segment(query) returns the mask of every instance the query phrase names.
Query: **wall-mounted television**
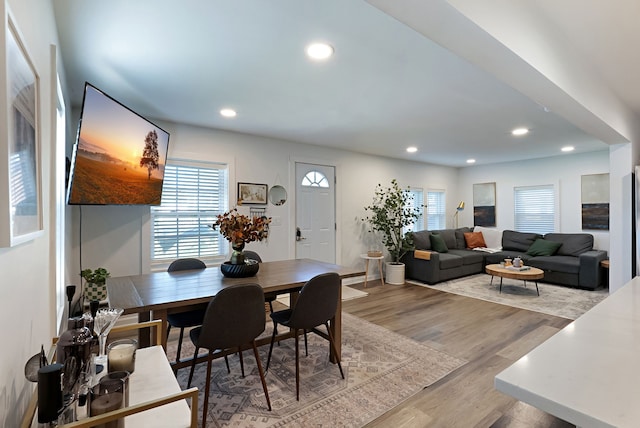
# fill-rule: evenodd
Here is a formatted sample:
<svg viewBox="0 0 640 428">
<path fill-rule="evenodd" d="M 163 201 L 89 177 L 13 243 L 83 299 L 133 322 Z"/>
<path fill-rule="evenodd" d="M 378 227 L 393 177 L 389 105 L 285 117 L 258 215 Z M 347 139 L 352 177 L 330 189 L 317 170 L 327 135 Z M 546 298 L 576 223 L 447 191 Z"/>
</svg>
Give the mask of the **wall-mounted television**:
<svg viewBox="0 0 640 428">
<path fill-rule="evenodd" d="M 76 141 L 73 150 L 67 196 L 67 203 L 74 205 L 160 205 L 169 138 L 170 134 L 89 83 L 85 83 L 83 100 Z"/>
</svg>

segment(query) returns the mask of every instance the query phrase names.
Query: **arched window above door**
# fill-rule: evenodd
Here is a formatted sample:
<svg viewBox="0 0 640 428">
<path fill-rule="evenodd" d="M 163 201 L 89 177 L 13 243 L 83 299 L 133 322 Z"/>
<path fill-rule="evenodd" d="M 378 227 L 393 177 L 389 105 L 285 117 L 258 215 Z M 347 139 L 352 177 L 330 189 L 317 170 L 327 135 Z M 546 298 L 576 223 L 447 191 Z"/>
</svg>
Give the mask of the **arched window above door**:
<svg viewBox="0 0 640 428">
<path fill-rule="evenodd" d="M 300 185 L 307 187 L 314 187 L 329 188 L 329 181 L 323 173 L 319 171 L 309 171 L 303 178 Z"/>
</svg>

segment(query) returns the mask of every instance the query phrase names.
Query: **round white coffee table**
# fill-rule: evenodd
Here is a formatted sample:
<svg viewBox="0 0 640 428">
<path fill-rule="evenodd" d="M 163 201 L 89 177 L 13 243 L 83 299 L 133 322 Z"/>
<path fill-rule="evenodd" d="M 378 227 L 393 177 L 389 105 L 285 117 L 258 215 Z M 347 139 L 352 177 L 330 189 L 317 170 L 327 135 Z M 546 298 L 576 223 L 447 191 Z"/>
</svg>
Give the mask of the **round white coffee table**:
<svg viewBox="0 0 640 428">
<path fill-rule="evenodd" d="M 368 274 L 369 268 L 369 260 L 377 260 L 378 267 L 379 271 L 381 284 L 384 286 L 384 280 L 382 268 L 382 261 L 384 258 L 384 256 L 369 256 L 366 254 L 361 254 L 360 257 L 365 260 L 365 276 L 364 287 L 367 287 Z"/>
<path fill-rule="evenodd" d="M 500 294 L 502 289 L 502 282 L 503 278 L 523 280 L 526 288 L 526 282 L 527 280 L 535 282 L 537 294 L 539 297 L 539 292 L 537 280 L 544 278 L 544 271 L 538 268 L 530 267 L 526 270 L 518 270 L 507 267 L 503 267 L 498 264 L 490 264 L 485 267 L 487 273 L 491 275 L 491 283 L 492 285 L 494 275 L 500 277 Z"/>
</svg>

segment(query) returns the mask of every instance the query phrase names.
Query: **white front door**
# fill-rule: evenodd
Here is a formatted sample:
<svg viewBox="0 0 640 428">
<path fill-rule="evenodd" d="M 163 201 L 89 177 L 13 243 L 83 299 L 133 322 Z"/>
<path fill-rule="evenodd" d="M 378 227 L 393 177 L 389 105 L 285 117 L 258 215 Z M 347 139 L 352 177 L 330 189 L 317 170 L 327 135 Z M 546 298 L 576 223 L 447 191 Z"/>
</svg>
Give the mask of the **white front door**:
<svg viewBox="0 0 640 428">
<path fill-rule="evenodd" d="M 296 258 L 308 258 L 330 263 L 335 263 L 335 241 L 336 237 L 335 214 L 335 167 L 302 163 L 296 163 L 296 227 L 294 235 L 296 242 Z"/>
</svg>

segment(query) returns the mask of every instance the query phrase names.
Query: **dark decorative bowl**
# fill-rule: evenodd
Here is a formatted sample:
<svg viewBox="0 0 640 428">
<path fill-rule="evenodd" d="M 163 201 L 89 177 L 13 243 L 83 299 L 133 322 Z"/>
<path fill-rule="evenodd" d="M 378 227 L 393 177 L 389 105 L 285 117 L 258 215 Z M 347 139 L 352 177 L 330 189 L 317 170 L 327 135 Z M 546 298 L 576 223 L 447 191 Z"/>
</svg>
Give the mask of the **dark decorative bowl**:
<svg viewBox="0 0 640 428">
<path fill-rule="evenodd" d="M 231 264 L 229 261 L 225 262 L 220 266 L 222 274 L 226 277 L 231 278 L 241 278 L 255 276 L 259 270 L 259 263 L 254 260 L 249 260 L 243 264 Z"/>
</svg>

